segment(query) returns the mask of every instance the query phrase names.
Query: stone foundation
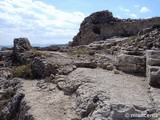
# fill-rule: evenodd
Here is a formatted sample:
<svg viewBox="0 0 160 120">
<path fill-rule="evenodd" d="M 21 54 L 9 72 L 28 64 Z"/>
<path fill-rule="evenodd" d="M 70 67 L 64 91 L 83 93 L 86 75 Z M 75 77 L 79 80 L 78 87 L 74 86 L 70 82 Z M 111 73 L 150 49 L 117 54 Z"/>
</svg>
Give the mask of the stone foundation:
<svg viewBox="0 0 160 120">
<path fill-rule="evenodd" d="M 130 55 L 122 54 L 118 56 L 118 61 L 117 59 L 116 65 L 117 69 L 125 72 L 132 73 L 140 73 L 145 74 L 146 68 L 145 66 L 146 60 L 145 56 L 138 56 Z"/>
<path fill-rule="evenodd" d="M 147 80 L 148 80 L 150 85 L 155 86 L 160 86 L 160 51 L 148 50 L 146 53 L 146 59 L 147 57 L 146 64 L 146 72 Z"/>
</svg>

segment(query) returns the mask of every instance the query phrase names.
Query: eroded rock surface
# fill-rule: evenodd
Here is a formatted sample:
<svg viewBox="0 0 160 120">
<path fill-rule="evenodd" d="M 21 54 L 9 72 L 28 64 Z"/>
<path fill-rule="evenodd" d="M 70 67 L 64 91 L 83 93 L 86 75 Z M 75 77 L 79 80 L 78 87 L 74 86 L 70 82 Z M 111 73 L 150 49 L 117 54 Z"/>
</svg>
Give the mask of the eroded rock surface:
<svg viewBox="0 0 160 120">
<path fill-rule="evenodd" d="M 15 38 L 14 41 L 14 48 L 13 49 L 15 53 L 20 52 L 24 52 L 30 50 L 32 48 L 28 39 L 26 38 Z"/>
<path fill-rule="evenodd" d="M 50 62 L 47 62 L 44 60 L 40 58 L 36 57 L 32 63 L 31 67 L 32 71 L 33 78 L 44 78 L 50 76 L 52 74 L 56 74 L 57 72 L 57 65 L 49 63 Z"/>
<path fill-rule="evenodd" d="M 105 40 L 114 36 L 118 36 L 127 37 L 132 36 L 138 34 L 141 30 L 145 28 L 150 27 L 155 24 L 159 24 L 160 22 L 160 18 L 154 18 L 142 20 L 134 20 L 130 19 L 126 20 L 120 19 L 113 17 L 112 13 L 108 11 L 100 11 L 102 12 L 97 12 L 92 14 L 84 19 L 84 20 L 81 24 L 79 32 L 73 39 L 73 41 L 71 44 L 72 46 L 85 45 L 93 42 L 94 41 Z"/>
<path fill-rule="evenodd" d="M 33 48 L 32 47 L 28 39 L 26 38 L 15 38 L 14 40 L 14 44 L 12 56 L 12 60 L 13 66 L 15 63 L 15 65 L 19 64 L 18 65 L 22 64 L 26 64 L 31 62 L 31 54 L 27 51 L 29 51 Z"/>
<path fill-rule="evenodd" d="M 148 88 L 148 83 L 145 77 L 138 77 L 131 75 L 127 75 L 123 73 L 121 74 L 116 74 L 116 75 L 112 72 L 101 69 L 78 68 L 67 76 L 61 75 L 55 76 L 49 83 L 41 81 L 41 83 L 34 81 L 23 81 L 23 87 L 25 95 L 25 99 L 27 108 L 26 116 L 32 116 L 36 120 L 46 119 L 51 120 L 62 120 L 60 119 L 69 120 L 85 120 L 112 119 L 110 120 L 121 119 L 129 120 L 131 119 L 144 120 L 148 119 L 145 117 L 134 117 L 130 115 L 135 114 L 148 114 L 146 115 L 158 114 L 158 109 L 155 105 L 155 101 L 158 105 L 158 99 L 153 99 L 152 96 L 156 97 L 159 93 L 159 89 L 153 90 Z M 158 119 L 157 115 L 153 120 Z"/>
</svg>

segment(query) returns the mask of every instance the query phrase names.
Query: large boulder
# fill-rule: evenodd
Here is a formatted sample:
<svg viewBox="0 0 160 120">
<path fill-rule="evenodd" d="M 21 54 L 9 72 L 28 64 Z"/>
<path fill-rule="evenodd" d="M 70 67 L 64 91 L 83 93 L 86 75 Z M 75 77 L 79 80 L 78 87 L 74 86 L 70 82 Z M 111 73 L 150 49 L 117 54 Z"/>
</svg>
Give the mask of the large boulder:
<svg viewBox="0 0 160 120">
<path fill-rule="evenodd" d="M 59 71 L 57 71 L 58 66 L 54 64 L 48 62 L 38 57 L 35 57 L 34 61 L 33 61 L 31 66 L 33 78 L 43 78 L 48 77 L 52 74 L 56 75 L 55 74 Z"/>
<path fill-rule="evenodd" d="M 15 53 L 20 52 L 24 52 L 30 50 L 32 48 L 28 39 L 26 38 L 15 38 L 14 41 L 14 49 L 13 49 Z"/>
<path fill-rule="evenodd" d="M 23 64 L 27 64 L 31 62 L 31 56 L 29 51 L 33 48 L 32 47 L 28 39 L 26 38 L 15 38 L 14 40 L 14 44 L 12 56 L 12 61 L 13 65 L 18 64 L 18 65 Z"/>
<path fill-rule="evenodd" d="M 139 31 L 143 30 L 145 28 L 150 27 L 155 24 L 159 24 L 160 22 L 160 18 L 155 18 L 140 20 L 135 20 L 129 19 L 123 20 L 125 19 L 120 19 L 113 17 L 112 13 L 107 10 L 105 11 L 97 12 L 92 14 L 84 19 L 84 20 L 81 24 L 78 34 L 73 38 L 73 42 L 69 45 L 73 46 L 84 45 L 94 42 L 93 41 L 105 40 L 112 37 L 116 36 L 127 37 L 135 35 L 139 33 Z"/>
</svg>

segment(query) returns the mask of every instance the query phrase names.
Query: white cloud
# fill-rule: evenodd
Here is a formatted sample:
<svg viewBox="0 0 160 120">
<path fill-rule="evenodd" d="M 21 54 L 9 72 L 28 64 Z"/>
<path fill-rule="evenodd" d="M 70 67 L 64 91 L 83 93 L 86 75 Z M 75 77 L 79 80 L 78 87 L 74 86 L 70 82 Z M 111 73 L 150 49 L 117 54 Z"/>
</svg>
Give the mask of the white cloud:
<svg viewBox="0 0 160 120">
<path fill-rule="evenodd" d="M 129 9 L 121 7 L 119 7 L 120 10 L 128 13 L 131 12 Z"/>
<path fill-rule="evenodd" d="M 66 43 L 70 40 L 72 40 L 73 36 L 77 33 L 79 28 L 79 24 L 81 23 L 85 16 L 83 13 L 77 11 L 73 12 L 66 12 L 58 9 L 51 5 L 46 4 L 41 1 L 37 0 L 3 0 L 1 1 L 0 2 L 0 29 L 1 33 L 0 40 L 1 38 L 0 44 L 11 44 L 11 43 L 15 37 L 28 37 L 32 44 L 33 43 L 37 43 L 37 41 L 39 45 L 39 41 L 43 44 L 51 42 L 54 43 Z"/>
<path fill-rule="evenodd" d="M 129 15 L 133 18 L 137 18 L 137 15 L 133 13 Z"/>
<path fill-rule="evenodd" d="M 142 7 L 140 10 L 141 13 L 145 13 L 150 12 L 150 9 L 146 7 Z"/>
</svg>

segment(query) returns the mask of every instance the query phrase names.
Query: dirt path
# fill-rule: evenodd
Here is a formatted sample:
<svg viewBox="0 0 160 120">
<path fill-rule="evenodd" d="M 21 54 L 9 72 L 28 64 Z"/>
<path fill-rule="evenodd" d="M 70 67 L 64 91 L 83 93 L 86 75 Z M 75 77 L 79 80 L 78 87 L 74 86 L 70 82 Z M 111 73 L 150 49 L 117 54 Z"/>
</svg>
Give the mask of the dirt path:
<svg viewBox="0 0 160 120">
<path fill-rule="evenodd" d="M 37 87 L 37 82 L 36 80 L 32 81 L 24 80 L 23 83 L 23 89 L 25 94 L 25 98 L 24 98 L 27 103 L 27 105 L 31 107 L 28 112 L 29 112 L 29 114 L 33 115 L 36 120 L 69 120 L 73 117 L 73 113 L 71 110 L 71 106 L 72 108 L 70 97 L 66 96 L 64 96 L 62 91 L 55 90 L 51 91 L 47 89 L 47 88 L 43 90 Z M 54 86 L 47 85 L 48 87 L 50 86 L 50 90 L 51 86 L 53 90 L 54 88 Z M 72 116 L 70 115 L 72 112 Z"/>
</svg>

